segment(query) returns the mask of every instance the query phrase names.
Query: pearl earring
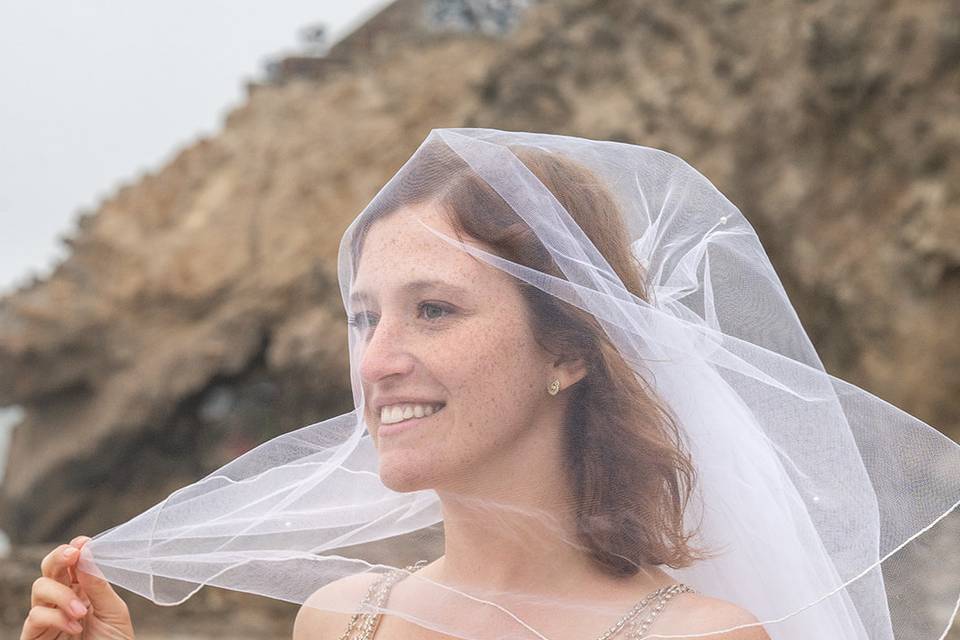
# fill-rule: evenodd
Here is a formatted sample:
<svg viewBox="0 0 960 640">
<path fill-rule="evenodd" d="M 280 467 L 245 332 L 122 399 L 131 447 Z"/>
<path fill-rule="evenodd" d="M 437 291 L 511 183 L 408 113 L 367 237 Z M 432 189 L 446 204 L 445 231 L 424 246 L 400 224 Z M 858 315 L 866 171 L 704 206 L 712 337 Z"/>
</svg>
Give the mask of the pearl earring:
<svg viewBox="0 0 960 640">
<path fill-rule="evenodd" d="M 559 392 L 560 388 L 560 382 L 558 379 L 554 379 L 548 387 L 548 393 L 551 395 L 555 395 Z"/>
</svg>

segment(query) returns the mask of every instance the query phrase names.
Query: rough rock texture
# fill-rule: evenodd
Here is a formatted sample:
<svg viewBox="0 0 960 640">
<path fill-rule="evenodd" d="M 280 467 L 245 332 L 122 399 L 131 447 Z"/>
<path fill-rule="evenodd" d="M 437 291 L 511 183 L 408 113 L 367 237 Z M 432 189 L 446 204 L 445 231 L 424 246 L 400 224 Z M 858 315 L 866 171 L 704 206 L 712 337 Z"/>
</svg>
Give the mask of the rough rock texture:
<svg viewBox="0 0 960 640">
<path fill-rule="evenodd" d="M 351 409 L 345 327 L 336 270 L 336 253 L 342 231 L 434 126 L 457 126 L 476 105 L 472 84 L 481 81 L 497 43 L 464 35 L 416 39 L 403 48 L 390 40 L 398 35 L 374 23 L 356 35 L 376 50 L 388 46 L 393 53 L 377 66 L 358 52 L 356 66 L 319 84 L 292 83 L 254 90 L 247 104 L 230 114 L 220 135 L 193 144 L 160 171 L 121 188 L 92 215 L 84 216 L 71 242 L 72 254 L 49 280 L 22 290 L 0 302 L 0 404 L 19 403 L 27 416 L 14 434 L 6 476 L 0 488 L 0 526 L 15 542 L 57 540 L 71 532 L 96 532 L 124 519 L 271 436 Z M 442 84 L 421 72 L 431 63 L 459 70 Z"/>
<path fill-rule="evenodd" d="M 52 276 L 0 300 L 0 404 L 23 405 L 27 415 L 15 433 L 7 472 L 0 489 L 0 525 L 15 542 L 56 540 L 106 529 L 275 433 L 344 412 L 351 406 L 335 257 L 341 231 L 434 127 L 484 126 L 622 140 L 666 149 L 688 159 L 753 221 L 828 369 L 960 438 L 960 74 L 960 8 L 950 1 L 814 0 L 805 2 L 564 0 L 530 8 L 518 30 L 499 38 L 461 33 L 434 34 L 420 22 L 420 1 L 398 2 L 329 52 L 336 61 L 321 79 L 251 87 L 250 100 L 227 117 L 222 133 L 187 147 L 162 171 L 134 179 L 77 224 L 70 256 Z"/>
<path fill-rule="evenodd" d="M 637 3 L 582 0 L 568 3 L 565 11 L 533 12 L 511 50 L 498 58 L 481 90 L 484 103 L 469 124 L 517 130 L 537 129 L 631 142 L 669 149 L 692 163 L 743 211 L 757 229 L 829 369 L 957 436 L 960 425 L 960 223 L 960 6 L 947 2 L 769 2 Z"/>
</svg>

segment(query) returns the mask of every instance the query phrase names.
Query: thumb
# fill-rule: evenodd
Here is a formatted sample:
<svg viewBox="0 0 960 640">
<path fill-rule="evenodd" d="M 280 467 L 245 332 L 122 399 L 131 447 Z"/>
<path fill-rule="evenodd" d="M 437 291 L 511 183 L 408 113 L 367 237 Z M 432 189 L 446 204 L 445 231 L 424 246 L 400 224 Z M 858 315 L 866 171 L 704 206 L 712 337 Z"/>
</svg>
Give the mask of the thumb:
<svg viewBox="0 0 960 640">
<path fill-rule="evenodd" d="M 96 566 L 88 549 L 84 548 L 81 551 L 81 557 L 76 568 L 76 578 L 81 588 L 88 598 L 94 613 L 97 617 L 106 620 L 122 620 L 129 617 L 127 605 L 115 591 Z"/>
</svg>

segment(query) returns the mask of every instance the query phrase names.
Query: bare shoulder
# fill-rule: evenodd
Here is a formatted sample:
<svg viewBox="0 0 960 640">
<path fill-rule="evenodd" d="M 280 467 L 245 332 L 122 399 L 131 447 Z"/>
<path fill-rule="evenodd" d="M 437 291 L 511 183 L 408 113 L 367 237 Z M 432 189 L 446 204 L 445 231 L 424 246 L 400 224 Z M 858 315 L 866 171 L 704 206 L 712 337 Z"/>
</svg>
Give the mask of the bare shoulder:
<svg viewBox="0 0 960 640">
<path fill-rule="evenodd" d="M 696 593 L 686 593 L 675 597 L 665 609 L 654 626 L 664 633 L 704 633 L 717 630 L 757 623 L 759 620 L 747 610 L 729 601 Z M 757 625 L 709 636 L 710 640 L 771 640 L 769 635 L 762 626 Z"/>
<path fill-rule="evenodd" d="M 318 589 L 311 594 L 299 610 L 295 619 L 292 635 L 293 640 L 337 640 L 347 627 L 353 614 L 331 610 L 331 608 L 347 608 L 355 605 L 362 600 L 371 584 L 379 578 L 381 574 L 371 573 L 363 573 L 345 577 L 334 581 Z"/>
</svg>

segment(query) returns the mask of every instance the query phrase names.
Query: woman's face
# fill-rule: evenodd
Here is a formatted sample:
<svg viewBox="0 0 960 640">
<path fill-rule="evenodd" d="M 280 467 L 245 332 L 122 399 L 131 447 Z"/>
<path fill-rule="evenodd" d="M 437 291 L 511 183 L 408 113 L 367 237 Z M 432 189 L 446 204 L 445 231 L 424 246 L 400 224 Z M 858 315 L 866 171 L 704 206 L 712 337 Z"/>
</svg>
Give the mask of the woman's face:
<svg viewBox="0 0 960 640">
<path fill-rule="evenodd" d="M 379 453 L 381 481 L 397 492 L 429 488 L 476 490 L 474 485 L 508 469 L 522 473 L 520 456 L 546 434 L 535 432 L 543 418 L 553 357 L 538 347 L 530 327 L 526 305 L 513 278 L 431 233 L 417 219 L 450 237 L 458 237 L 442 211 L 433 204 L 397 210 L 374 223 L 365 238 L 351 296 L 350 320 L 355 325 L 355 348 L 364 397 L 364 416 Z M 490 252 L 490 248 L 467 237 L 463 240 Z"/>
</svg>

